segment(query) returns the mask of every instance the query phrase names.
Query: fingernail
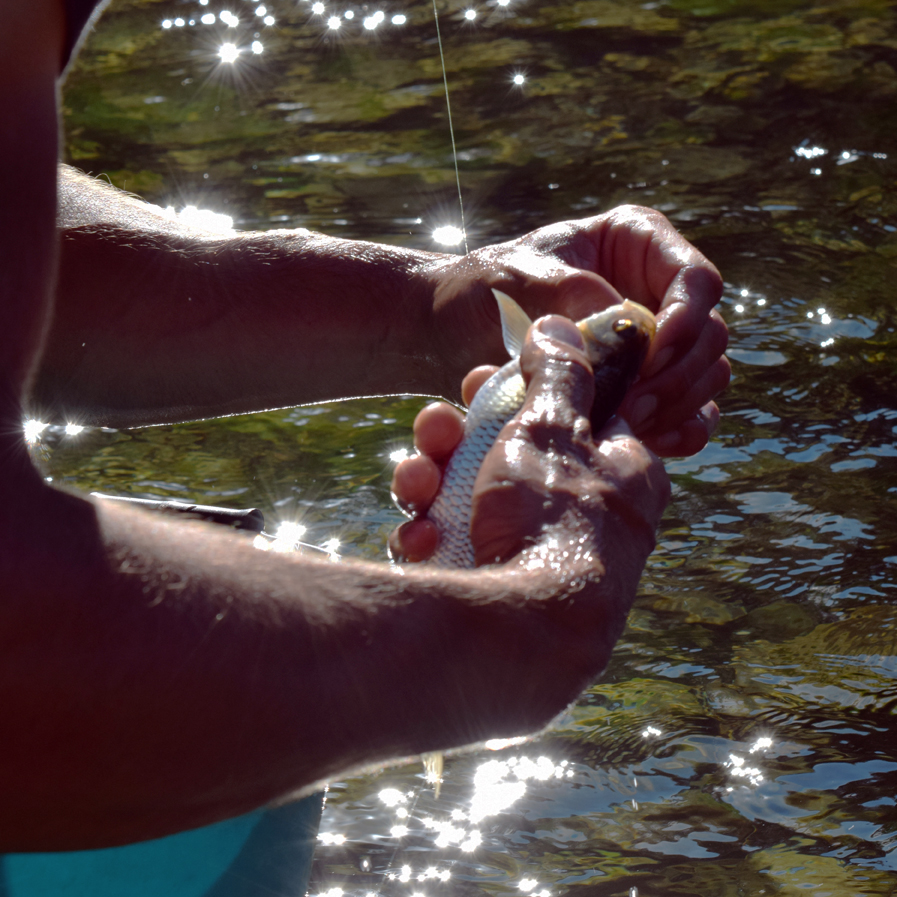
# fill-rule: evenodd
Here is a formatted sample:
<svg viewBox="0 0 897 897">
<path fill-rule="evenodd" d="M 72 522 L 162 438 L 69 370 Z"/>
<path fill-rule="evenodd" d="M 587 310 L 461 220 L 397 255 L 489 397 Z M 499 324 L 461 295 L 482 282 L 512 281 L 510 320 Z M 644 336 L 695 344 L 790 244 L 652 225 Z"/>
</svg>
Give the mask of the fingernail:
<svg viewBox="0 0 897 897">
<path fill-rule="evenodd" d="M 640 397 L 635 401 L 629 414 L 628 419 L 631 427 L 636 428 L 647 420 L 651 416 L 655 413 L 658 403 L 657 397 L 651 394 L 647 394 Z"/>
<path fill-rule="evenodd" d="M 648 367 L 643 373 L 643 377 L 648 378 L 653 376 L 665 367 L 672 357 L 674 349 L 671 345 L 658 351 Z"/>
<path fill-rule="evenodd" d="M 678 431 L 673 431 L 657 438 L 653 440 L 653 447 L 657 453 L 662 454 L 672 451 L 681 440 L 681 437 Z"/>
<path fill-rule="evenodd" d="M 560 341 L 580 350 L 584 348 L 582 337 L 576 326 L 568 319 L 558 316 L 549 316 L 540 323 L 539 328 L 543 334 Z"/>
</svg>

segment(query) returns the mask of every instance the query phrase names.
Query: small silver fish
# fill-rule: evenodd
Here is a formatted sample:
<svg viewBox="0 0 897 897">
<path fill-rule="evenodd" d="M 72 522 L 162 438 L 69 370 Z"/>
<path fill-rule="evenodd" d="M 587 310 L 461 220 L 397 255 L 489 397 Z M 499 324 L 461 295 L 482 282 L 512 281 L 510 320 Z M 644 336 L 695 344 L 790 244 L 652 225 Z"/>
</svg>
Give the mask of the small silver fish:
<svg viewBox="0 0 897 897">
<path fill-rule="evenodd" d="M 445 469 L 440 491 L 428 512 L 428 517 L 439 529 L 439 546 L 429 562 L 443 568 L 473 568 L 475 563 L 470 534 L 471 501 L 475 481 L 482 462 L 501 430 L 522 406 L 526 391 L 519 358 L 531 320 L 515 301 L 501 291 L 493 290 L 501 315 L 503 341 L 511 359 L 479 389 L 466 416 L 464 436 Z M 582 335 L 588 358 L 593 366 L 596 388 L 591 417 L 593 432 L 597 432 L 615 412 L 638 373 L 655 331 L 654 315 L 638 303 L 627 301 L 579 321 L 576 325 Z"/>
</svg>

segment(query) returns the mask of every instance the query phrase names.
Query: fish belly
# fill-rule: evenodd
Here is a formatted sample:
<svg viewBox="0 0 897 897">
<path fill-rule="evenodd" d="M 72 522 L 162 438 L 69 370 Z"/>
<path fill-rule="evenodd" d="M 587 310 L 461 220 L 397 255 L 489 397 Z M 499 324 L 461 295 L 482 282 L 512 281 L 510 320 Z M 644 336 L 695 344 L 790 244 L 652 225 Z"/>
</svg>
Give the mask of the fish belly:
<svg viewBox="0 0 897 897">
<path fill-rule="evenodd" d="M 502 429 L 524 404 L 525 385 L 520 369 L 519 360 L 512 360 L 492 376 L 478 391 L 468 411 L 463 438 L 446 467 L 440 492 L 428 512 L 428 517 L 438 528 L 440 535 L 439 546 L 429 562 L 441 568 L 473 568 L 475 564 L 473 548 L 470 539 L 471 504 L 474 486 L 481 464 Z"/>
</svg>

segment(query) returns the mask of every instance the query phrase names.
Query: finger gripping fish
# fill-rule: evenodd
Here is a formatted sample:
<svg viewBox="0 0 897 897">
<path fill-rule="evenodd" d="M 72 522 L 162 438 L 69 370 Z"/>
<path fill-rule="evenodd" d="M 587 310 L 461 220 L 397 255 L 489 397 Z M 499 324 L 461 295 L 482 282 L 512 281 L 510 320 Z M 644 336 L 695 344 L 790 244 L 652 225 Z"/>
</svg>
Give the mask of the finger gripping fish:
<svg viewBox="0 0 897 897">
<path fill-rule="evenodd" d="M 427 514 L 439 530 L 439 545 L 430 562 L 442 568 L 471 568 L 475 566 L 474 550 L 470 540 L 471 504 L 474 484 L 483 460 L 502 429 L 522 407 L 526 390 L 519 359 L 527 332 L 532 322 L 514 300 L 498 290 L 493 290 L 500 309 L 504 344 L 512 359 L 490 378 L 478 391 L 468 411 L 463 438 L 446 467 L 440 491 Z M 650 311 L 639 304 L 627 301 L 581 320 L 577 324 L 594 371 L 595 397 L 590 417 L 593 431 L 597 432 L 615 412 L 638 373 L 655 331 L 655 319 Z"/>
</svg>

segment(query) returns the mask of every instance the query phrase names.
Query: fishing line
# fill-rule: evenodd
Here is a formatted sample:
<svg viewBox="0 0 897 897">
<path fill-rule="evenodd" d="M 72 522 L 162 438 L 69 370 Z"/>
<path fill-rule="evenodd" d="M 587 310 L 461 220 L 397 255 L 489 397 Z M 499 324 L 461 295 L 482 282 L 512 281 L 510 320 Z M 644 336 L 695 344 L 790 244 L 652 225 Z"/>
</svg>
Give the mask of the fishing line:
<svg viewBox="0 0 897 897">
<path fill-rule="evenodd" d="M 466 229 L 457 153 L 453 124 L 450 102 L 449 89 L 440 28 L 436 0 L 433 0 L 433 11 L 442 72 L 443 76 L 449 129 L 459 203 L 460 216 L 465 255 L 469 253 Z"/>
<path fill-rule="evenodd" d="M 433 13 L 445 93 L 447 114 L 459 205 L 461 228 L 465 255 L 469 253 L 458 160 L 458 156 L 454 132 L 446 67 L 436 0 L 433 0 Z M 390 876 L 400 849 L 400 841 L 397 837 L 395 846 L 384 870 L 376 892 L 379 897 Z M 423 789 L 427 783 L 425 778 L 420 783 L 415 791 L 408 815 L 412 816 L 422 795 Z M 449 865 L 449 871 L 458 863 L 456 858 Z"/>
</svg>

